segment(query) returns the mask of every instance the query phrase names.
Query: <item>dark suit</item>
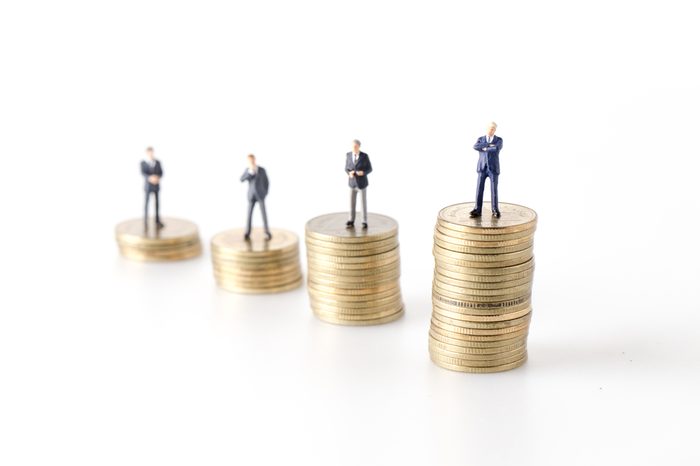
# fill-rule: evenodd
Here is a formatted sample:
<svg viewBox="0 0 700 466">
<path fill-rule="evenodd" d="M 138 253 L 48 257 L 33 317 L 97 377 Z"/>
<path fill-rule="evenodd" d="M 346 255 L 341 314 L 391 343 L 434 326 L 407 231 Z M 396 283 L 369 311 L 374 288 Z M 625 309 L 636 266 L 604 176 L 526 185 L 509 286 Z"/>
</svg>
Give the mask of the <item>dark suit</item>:
<svg viewBox="0 0 700 466">
<path fill-rule="evenodd" d="M 500 168 L 499 155 L 503 145 L 503 139 L 494 135 L 490 144 L 486 136 L 479 137 L 473 148 L 479 152 L 479 159 L 477 163 L 477 173 L 478 173 L 475 210 L 481 213 L 483 202 L 483 195 L 486 179 L 490 179 L 491 193 L 491 203 L 492 211 L 499 211 L 498 206 L 498 179 L 500 172 Z"/>
<path fill-rule="evenodd" d="M 148 218 L 148 213 L 150 194 L 153 194 L 155 198 L 155 219 L 156 223 L 160 223 L 159 208 L 159 195 L 160 185 L 159 183 L 153 184 L 148 180 L 149 176 L 154 175 L 161 177 L 164 175 L 160 161 L 156 160 L 153 166 L 152 166 L 149 161 L 141 161 L 141 172 L 144 177 L 145 187 L 144 185 L 145 193 L 144 222 L 147 222 Z"/>
<path fill-rule="evenodd" d="M 249 181 L 248 192 L 248 211 L 247 218 L 246 235 L 250 235 L 252 227 L 252 215 L 255 204 L 259 202 L 265 232 L 269 233 L 268 221 L 266 213 L 265 202 L 264 202 L 269 190 L 269 181 L 265 169 L 257 165 L 255 173 L 251 173 L 247 168 L 241 177 L 241 182 Z"/>
<path fill-rule="evenodd" d="M 357 162 L 355 162 L 353 153 L 349 151 L 346 155 L 346 160 L 345 169 L 346 173 L 362 171 L 363 175 L 360 176 L 356 174 L 352 177 L 348 177 L 348 184 L 351 189 L 350 194 L 350 216 L 349 221 L 354 222 L 356 214 L 356 203 L 358 190 L 362 196 L 362 201 L 363 223 L 367 223 L 367 206 L 366 189 L 368 185 L 368 180 L 367 175 L 372 172 L 372 166 L 369 158 L 367 154 L 360 151 L 358 155 Z"/>
</svg>

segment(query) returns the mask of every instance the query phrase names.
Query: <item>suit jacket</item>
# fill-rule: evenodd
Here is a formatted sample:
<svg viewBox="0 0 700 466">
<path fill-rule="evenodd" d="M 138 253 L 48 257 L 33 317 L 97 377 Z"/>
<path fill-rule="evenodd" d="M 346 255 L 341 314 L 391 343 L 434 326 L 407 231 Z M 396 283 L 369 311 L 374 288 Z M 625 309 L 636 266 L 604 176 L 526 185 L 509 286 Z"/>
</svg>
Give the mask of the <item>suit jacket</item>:
<svg viewBox="0 0 700 466">
<path fill-rule="evenodd" d="M 163 172 L 162 167 L 160 161 L 156 160 L 153 168 L 148 161 L 141 161 L 141 172 L 144 177 L 145 185 L 144 187 L 146 191 L 153 192 L 159 191 L 160 184 L 153 184 L 148 181 L 148 177 L 151 175 L 157 175 L 162 178 Z"/>
<path fill-rule="evenodd" d="M 490 170 L 493 173 L 500 174 L 499 154 L 503 145 L 503 139 L 495 135 L 494 134 L 492 142 L 493 147 L 489 147 L 486 136 L 479 137 L 474 146 L 475 150 L 479 151 L 479 159 L 477 165 L 477 172 L 486 172 Z"/>
<path fill-rule="evenodd" d="M 349 174 L 350 171 L 362 171 L 364 172 L 362 176 L 358 176 L 357 173 L 353 178 L 348 177 L 348 183 L 351 188 L 363 189 L 368 186 L 368 180 L 367 175 L 372 172 L 372 166 L 369 158 L 367 154 L 363 152 L 359 153 L 357 164 L 354 161 L 353 152 L 348 152 L 346 156 L 345 172 Z"/>
<path fill-rule="evenodd" d="M 249 181 L 248 194 L 248 200 L 250 201 L 257 198 L 259 200 L 264 200 L 268 193 L 269 187 L 269 181 L 265 170 L 262 166 L 257 166 L 257 173 L 252 174 L 246 169 L 241 177 L 241 182 Z"/>
</svg>

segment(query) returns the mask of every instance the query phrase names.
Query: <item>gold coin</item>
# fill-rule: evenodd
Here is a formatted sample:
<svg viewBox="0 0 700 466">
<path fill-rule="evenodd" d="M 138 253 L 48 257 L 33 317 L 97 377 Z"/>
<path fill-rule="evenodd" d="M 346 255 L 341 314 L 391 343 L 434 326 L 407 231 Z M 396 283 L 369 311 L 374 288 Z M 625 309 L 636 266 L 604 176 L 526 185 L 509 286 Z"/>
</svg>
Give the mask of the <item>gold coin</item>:
<svg viewBox="0 0 700 466">
<path fill-rule="evenodd" d="M 300 277 L 298 280 L 284 284 L 280 284 L 267 287 L 255 287 L 241 286 L 234 282 L 221 279 L 217 280 L 217 284 L 219 287 L 228 291 L 239 293 L 274 293 L 291 290 L 300 287 L 304 280 Z"/>
<path fill-rule="evenodd" d="M 401 296 L 400 292 L 381 298 L 379 298 L 362 301 L 353 301 L 339 300 L 334 297 L 330 298 L 325 296 L 321 296 L 314 294 L 310 294 L 310 301 L 324 305 L 328 305 L 346 308 L 364 309 L 371 308 L 401 301 Z"/>
<path fill-rule="evenodd" d="M 521 329 L 507 333 L 496 334 L 468 333 L 461 333 L 450 330 L 445 330 L 444 328 L 431 324 L 430 330 L 435 334 L 450 338 L 457 340 L 485 342 L 513 339 L 527 335 L 529 330 L 527 325 Z"/>
<path fill-rule="evenodd" d="M 323 314 L 315 314 L 319 319 L 329 323 L 343 325 L 365 326 L 382 324 L 391 322 L 396 320 L 402 316 L 405 311 L 402 309 L 394 314 L 376 319 L 362 320 L 347 320 L 333 315 Z"/>
<path fill-rule="evenodd" d="M 400 295 L 400 287 L 397 285 L 383 291 L 370 294 L 350 295 L 340 295 L 334 292 L 320 291 L 310 287 L 308 289 L 310 298 L 328 300 L 340 303 L 363 303 L 386 298 L 398 294 Z"/>
<path fill-rule="evenodd" d="M 363 251 L 392 246 L 396 247 L 399 243 L 397 237 L 391 237 L 380 240 L 367 243 L 343 243 L 321 240 L 310 237 L 306 237 L 305 241 L 307 248 L 312 249 L 319 248 L 337 251 Z"/>
<path fill-rule="evenodd" d="M 497 320 L 501 316 L 522 312 L 525 310 L 531 309 L 531 303 L 529 300 L 525 302 L 512 306 L 495 309 L 478 309 L 455 306 L 450 305 L 437 300 L 433 299 L 433 309 L 438 308 L 443 312 L 447 312 L 465 316 L 464 320 L 483 321 L 488 321 Z"/>
<path fill-rule="evenodd" d="M 508 203 L 499 203 L 501 218 L 495 218 L 489 215 L 484 215 L 480 217 L 472 218 L 468 214 L 475 208 L 475 203 L 469 202 L 445 207 L 438 213 L 438 221 L 440 225 L 454 230 L 475 233 L 495 234 L 504 233 L 511 233 L 534 228 L 537 221 L 537 215 L 535 211 L 526 207 Z M 487 202 L 483 205 L 484 212 L 489 212 L 491 204 Z"/>
<path fill-rule="evenodd" d="M 434 290 L 439 293 L 445 291 L 463 296 L 467 299 L 471 299 L 471 297 L 485 297 L 498 296 L 527 293 L 531 292 L 532 288 L 532 282 L 527 281 L 523 284 L 506 288 L 490 289 L 480 289 L 461 287 L 444 283 L 438 280 L 437 275 L 433 282 Z"/>
<path fill-rule="evenodd" d="M 300 270 L 290 272 L 272 276 L 254 277 L 239 277 L 226 274 L 222 274 L 215 271 L 214 275 L 217 279 L 226 280 L 241 285 L 249 285 L 254 286 L 258 285 L 263 286 L 268 286 L 276 284 L 285 283 L 298 280 L 302 275 Z"/>
<path fill-rule="evenodd" d="M 490 329 L 485 329 L 467 328 L 446 323 L 439 320 L 434 313 L 431 319 L 431 325 L 434 327 L 453 334 L 484 336 L 499 335 L 516 333 L 522 331 L 527 331 L 529 325 L 529 321 L 516 326 L 504 328 Z"/>
<path fill-rule="evenodd" d="M 507 371 L 520 367 L 527 361 L 527 355 L 520 360 L 512 363 L 499 366 L 487 367 L 472 367 L 449 364 L 443 361 L 433 359 L 431 354 L 432 361 L 440 367 L 451 370 L 468 373 L 491 373 Z"/>
<path fill-rule="evenodd" d="M 440 333 L 440 329 L 436 329 L 430 328 L 429 333 L 430 338 L 446 344 L 468 348 L 494 348 L 511 345 L 527 338 L 528 333 L 518 333 L 513 336 L 508 334 L 504 335 L 488 336 L 457 335 L 451 336 Z"/>
<path fill-rule="evenodd" d="M 246 257 L 233 255 L 212 249 L 212 259 L 222 263 L 240 264 L 240 265 L 249 267 L 264 266 L 270 264 L 279 264 L 291 261 L 298 260 L 300 256 L 298 250 L 291 250 L 283 254 L 268 255 L 256 257 L 250 256 Z"/>
<path fill-rule="evenodd" d="M 183 248 L 179 248 L 168 251 L 155 252 L 136 248 L 132 248 L 121 246 L 119 249 L 123 257 L 133 260 L 144 261 L 173 261 L 193 258 L 201 255 L 202 250 L 201 245 L 197 244 L 194 246 Z"/>
<path fill-rule="evenodd" d="M 434 272 L 442 277 L 443 277 L 475 284 L 496 285 L 500 283 L 523 279 L 527 279 L 532 280 L 534 275 L 534 267 L 524 271 L 510 274 L 498 275 L 478 275 L 467 273 L 456 272 L 451 270 L 446 269 L 440 266 L 436 266 Z"/>
<path fill-rule="evenodd" d="M 320 254 L 314 251 L 307 249 L 307 258 L 311 261 L 322 263 L 335 264 L 370 264 L 389 259 L 395 260 L 399 258 L 399 248 L 397 247 L 391 250 L 370 256 L 337 256 L 325 254 Z"/>
<path fill-rule="evenodd" d="M 442 242 L 452 244 L 450 245 L 464 246 L 476 248 L 495 249 L 506 247 L 516 246 L 529 243 L 534 240 L 534 236 L 530 235 L 518 238 L 508 240 L 478 241 L 451 236 L 443 233 L 437 227 L 434 232 L 434 239 Z"/>
<path fill-rule="evenodd" d="M 261 277 L 275 275 L 282 273 L 301 270 L 300 263 L 298 262 L 292 262 L 287 265 L 279 266 L 273 266 L 260 269 L 260 268 L 251 269 L 246 267 L 241 267 L 234 264 L 223 264 L 215 262 L 213 264 L 213 269 L 218 272 L 224 274 L 228 274 L 233 276 L 248 277 Z"/>
<path fill-rule="evenodd" d="M 199 242 L 199 235 L 197 226 L 192 222 L 182 219 L 170 217 L 166 217 L 162 219 L 166 226 L 162 228 L 156 228 L 149 219 L 149 228 L 144 229 L 144 222 L 142 218 L 138 219 L 133 219 L 122 222 L 115 227 L 115 234 L 118 242 L 128 246 L 139 246 L 144 247 L 170 244 L 175 245 L 194 241 Z"/>
<path fill-rule="evenodd" d="M 468 328 L 490 330 L 504 329 L 509 328 L 518 327 L 529 323 L 531 319 L 531 314 L 529 313 L 523 316 L 508 320 L 481 322 L 475 322 L 447 316 L 441 313 L 438 308 L 434 310 L 432 317 L 442 323 L 462 328 Z"/>
<path fill-rule="evenodd" d="M 450 264 L 437 260 L 435 267 L 441 271 L 448 271 L 471 276 L 475 275 L 480 277 L 484 277 L 484 280 L 497 280 L 499 276 L 506 275 L 510 275 L 526 271 L 530 271 L 534 266 L 534 258 L 531 258 L 523 263 L 506 266 L 489 268 L 464 266 Z"/>
<path fill-rule="evenodd" d="M 311 302 L 312 309 L 317 313 L 333 314 L 333 315 L 351 320 L 379 318 L 388 315 L 393 314 L 403 307 L 403 303 L 399 300 L 398 302 L 376 307 L 377 308 L 360 309 L 342 308 L 334 306 L 330 306 L 322 305 L 317 302 Z"/>
<path fill-rule="evenodd" d="M 327 275 L 347 277 L 366 277 L 375 276 L 392 272 L 400 271 L 400 264 L 398 261 L 387 265 L 369 268 L 363 270 L 351 269 L 331 269 L 309 264 L 308 269 L 313 272 Z"/>
<path fill-rule="evenodd" d="M 387 280 L 398 279 L 400 276 L 400 270 L 395 269 L 379 273 L 368 274 L 363 276 L 355 275 L 347 275 L 335 273 L 324 273 L 315 270 L 309 269 L 309 275 L 312 276 L 314 281 L 325 283 L 334 283 L 343 284 L 347 283 L 354 284 L 368 284 L 382 282 Z"/>
<path fill-rule="evenodd" d="M 473 322 L 494 322 L 506 320 L 511 320 L 525 315 L 531 312 L 532 308 L 528 306 L 528 307 L 517 311 L 493 315 L 472 314 L 463 312 L 459 312 L 452 310 L 444 309 L 438 305 L 433 305 L 433 312 L 438 313 L 447 317 L 455 319 Z"/>
<path fill-rule="evenodd" d="M 459 231 L 444 227 L 438 221 L 435 226 L 435 231 L 440 233 L 444 237 L 448 237 L 458 241 L 473 241 L 487 243 L 496 243 L 506 241 L 515 240 L 533 237 L 535 232 L 535 228 L 519 231 L 514 233 L 502 234 L 482 234 Z"/>
<path fill-rule="evenodd" d="M 501 353 L 482 354 L 478 354 L 458 352 L 453 352 L 432 344 L 429 344 L 429 351 L 440 356 L 457 359 L 471 363 L 477 362 L 485 364 L 489 361 L 495 361 L 500 364 L 503 360 L 524 356 L 527 351 L 526 345 L 517 348 L 508 350 Z"/>
<path fill-rule="evenodd" d="M 377 241 L 398 235 L 398 223 L 393 219 L 387 216 L 373 213 L 368 213 L 368 229 L 362 229 L 358 227 L 352 228 L 346 228 L 346 222 L 348 219 L 348 213 L 334 213 L 316 217 L 308 221 L 305 228 L 306 236 L 325 241 L 344 243 L 358 243 Z"/>
<path fill-rule="evenodd" d="M 434 244 L 433 253 L 436 258 L 441 260 L 445 259 L 450 260 L 462 261 L 474 263 L 479 263 L 476 267 L 492 267 L 489 265 L 481 265 L 480 263 L 493 262 L 498 263 L 516 259 L 524 259 L 523 262 L 532 257 L 534 247 L 531 246 L 522 250 L 510 253 L 486 254 L 473 254 L 453 251 L 445 249 L 437 245 Z"/>
<path fill-rule="evenodd" d="M 527 338 L 521 338 L 515 339 L 511 344 L 481 348 L 479 347 L 464 347 L 466 346 L 448 344 L 436 339 L 431 335 L 429 335 L 429 346 L 435 347 L 436 349 L 453 353 L 460 354 L 497 354 L 521 348 L 525 348 L 527 344 Z"/>
<path fill-rule="evenodd" d="M 518 252 L 533 247 L 534 242 L 533 240 L 515 245 L 492 247 L 478 247 L 459 245 L 444 241 L 434 237 L 434 244 L 445 250 L 464 254 L 477 255 L 505 254 Z"/>
<path fill-rule="evenodd" d="M 489 268 L 502 269 L 510 266 L 519 265 L 527 261 L 532 260 L 533 256 L 525 254 L 525 255 L 502 261 L 483 261 L 479 262 L 462 260 L 450 258 L 440 255 L 434 253 L 436 263 L 442 267 L 451 266 L 455 266 L 469 269 L 473 270 L 482 268 L 487 269 Z"/>
<path fill-rule="evenodd" d="M 474 367 L 494 367 L 513 363 L 520 360 L 525 356 L 526 352 L 503 358 L 483 361 L 466 359 L 447 356 L 441 354 L 434 351 L 430 351 L 431 357 L 434 361 L 439 361 L 450 365 L 473 368 Z"/>
<path fill-rule="evenodd" d="M 397 254 L 396 257 L 368 262 L 360 263 L 349 263 L 327 262 L 312 259 L 307 257 L 307 263 L 310 268 L 345 271 L 352 271 L 360 274 L 372 269 L 384 267 L 396 266 L 398 267 L 400 263 L 400 259 Z"/>
<path fill-rule="evenodd" d="M 297 235 L 289 231 L 275 228 L 271 229 L 272 239 L 268 241 L 265 237 L 264 231 L 258 227 L 251 230 L 250 240 L 244 240 L 244 234 L 245 230 L 242 228 L 235 228 L 218 233 L 211 240 L 212 251 L 216 251 L 222 256 L 229 256 L 237 258 L 248 258 L 255 259 L 265 257 L 282 255 L 286 252 L 298 251 L 298 239 Z"/>
<path fill-rule="evenodd" d="M 166 251 L 170 251 L 178 249 L 184 249 L 190 247 L 194 247 L 201 244 L 198 237 L 192 240 L 189 240 L 176 243 L 172 242 L 166 243 L 155 243 L 139 244 L 127 242 L 123 242 L 118 239 L 117 242 L 119 247 L 137 249 L 146 252 L 152 252 L 156 253 Z"/>
<path fill-rule="evenodd" d="M 472 311 L 482 311 L 490 314 L 499 312 L 499 310 L 505 310 L 511 312 L 517 307 L 530 304 L 530 296 L 521 296 L 501 301 L 482 302 L 459 299 L 454 299 L 433 291 L 433 302 L 450 308 L 461 309 Z"/>
<path fill-rule="evenodd" d="M 529 299 L 531 295 L 531 291 L 528 287 L 525 291 L 519 291 L 507 294 L 497 295 L 477 295 L 453 292 L 435 286 L 433 282 L 433 293 L 441 296 L 441 297 L 459 301 L 463 303 L 467 302 L 474 303 L 499 303 L 508 302 L 516 299 L 525 298 Z"/>
<path fill-rule="evenodd" d="M 379 246 L 375 248 L 360 250 L 334 249 L 318 247 L 307 244 L 307 253 L 311 253 L 317 256 L 320 255 L 325 255 L 335 257 L 361 257 L 374 256 L 394 250 L 398 247 L 398 243 L 387 243 L 382 246 Z"/>
<path fill-rule="evenodd" d="M 313 274 L 308 274 L 308 280 L 309 284 L 318 287 L 330 287 L 336 290 L 362 290 L 379 288 L 386 285 L 387 286 L 396 285 L 398 281 L 398 278 L 389 278 L 381 280 L 369 282 L 342 282 L 335 280 L 325 280 Z"/>
<path fill-rule="evenodd" d="M 465 280 L 455 279 L 441 274 L 435 271 L 434 280 L 444 284 L 454 286 L 460 288 L 466 288 L 476 290 L 488 290 L 507 289 L 528 284 L 532 285 L 532 276 L 514 280 L 493 283 L 475 282 Z"/>
</svg>

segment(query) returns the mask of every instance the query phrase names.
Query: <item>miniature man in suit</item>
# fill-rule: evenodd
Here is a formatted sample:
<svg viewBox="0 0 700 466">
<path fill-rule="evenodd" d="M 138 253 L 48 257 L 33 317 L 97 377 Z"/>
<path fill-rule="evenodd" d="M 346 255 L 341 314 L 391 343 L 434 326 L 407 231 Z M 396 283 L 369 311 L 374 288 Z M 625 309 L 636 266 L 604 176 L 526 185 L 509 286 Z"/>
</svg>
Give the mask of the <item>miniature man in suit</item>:
<svg viewBox="0 0 700 466">
<path fill-rule="evenodd" d="M 268 193 L 269 185 L 269 181 L 266 172 L 264 168 L 256 164 L 256 157 L 252 154 L 248 154 L 248 167 L 241 177 L 241 182 L 249 181 L 248 194 L 248 205 L 247 224 L 244 236 L 245 240 L 250 240 L 253 210 L 256 203 L 259 203 L 262 216 L 266 239 L 270 240 L 272 236 L 269 229 L 265 205 L 265 199 Z"/>
<path fill-rule="evenodd" d="M 164 224 L 160 221 L 159 208 L 159 198 L 160 180 L 163 175 L 163 171 L 160 161 L 156 160 L 154 156 L 154 150 L 151 146 L 146 149 L 147 159 L 141 162 L 141 173 L 144 177 L 145 183 L 144 189 L 145 189 L 144 228 L 148 228 L 148 215 L 150 195 L 153 194 L 155 199 L 155 223 L 157 228 L 163 228 Z"/>
<path fill-rule="evenodd" d="M 356 214 L 356 204 L 358 191 L 361 193 L 363 222 L 362 225 L 363 230 L 368 228 L 367 202 L 366 191 L 368 184 L 367 175 L 372 172 L 372 166 L 369 158 L 367 154 L 360 151 L 360 141 L 356 139 L 352 141 L 352 151 L 346 154 L 346 159 L 345 170 L 348 175 L 348 181 L 350 189 L 350 217 L 346 224 L 346 228 L 353 228 Z"/>
<path fill-rule="evenodd" d="M 477 165 L 477 172 L 478 174 L 476 196 L 476 206 L 470 213 L 470 217 L 480 217 L 482 212 L 483 197 L 486 179 L 490 179 L 492 216 L 496 218 L 500 218 L 501 214 L 498 207 L 498 178 L 500 173 L 499 154 L 503 145 L 503 139 L 495 135 L 497 125 L 493 122 L 489 125 L 486 136 L 479 137 L 473 148 L 479 152 L 479 157 Z"/>
</svg>

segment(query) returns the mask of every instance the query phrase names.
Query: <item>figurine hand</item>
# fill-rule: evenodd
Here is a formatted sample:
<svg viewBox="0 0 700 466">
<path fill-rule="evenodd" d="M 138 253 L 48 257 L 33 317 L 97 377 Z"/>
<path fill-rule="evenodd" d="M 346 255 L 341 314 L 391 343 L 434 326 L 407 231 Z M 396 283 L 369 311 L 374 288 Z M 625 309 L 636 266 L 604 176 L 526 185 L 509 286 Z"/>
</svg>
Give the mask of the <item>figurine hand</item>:
<svg viewBox="0 0 700 466">
<path fill-rule="evenodd" d="M 350 178 L 354 177 L 355 173 L 354 171 L 350 171 L 348 174 Z"/>
<path fill-rule="evenodd" d="M 156 175 L 150 175 L 148 179 L 151 184 L 157 184 L 159 181 L 159 177 Z"/>
<path fill-rule="evenodd" d="M 364 176 L 364 171 L 360 171 L 362 170 L 358 171 L 355 173 L 359 176 Z"/>
</svg>

